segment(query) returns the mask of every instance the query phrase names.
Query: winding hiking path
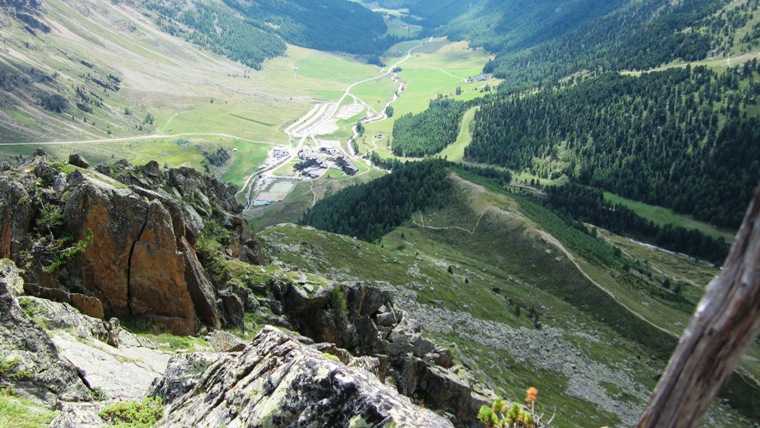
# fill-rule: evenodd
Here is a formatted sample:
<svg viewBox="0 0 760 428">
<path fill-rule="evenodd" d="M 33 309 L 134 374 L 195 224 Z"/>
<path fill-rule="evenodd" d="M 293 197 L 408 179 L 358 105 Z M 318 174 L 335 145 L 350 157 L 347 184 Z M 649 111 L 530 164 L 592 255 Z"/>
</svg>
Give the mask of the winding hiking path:
<svg viewBox="0 0 760 428">
<path fill-rule="evenodd" d="M 645 317 L 621 301 L 609 290 L 594 280 L 583 268 L 572 253 L 566 249 L 564 245 L 556 238 L 552 235 L 542 230 L 536 229 L 542 239 L 546 242 L 557 248 L 576 268 L 584 278 L 609 296 L 618 304 L 623 308 L 641 320 L 660 331 L 678 339 L 678 334 L 662 327 L 650 321 Z M 489 210 L 499 215 L 513 218 L 517 216 L 528 222 L 523 216 L 515 213 L 506 211 L 497 205 L 489 204 L 481 213 L 472 229 L 468 229 L 458 226 L 446 226 L 440 227 L 425 225 L 421 212 L 419 212 L 421 224 L 412 218 L 413 224 L 424 229 L 433 230 L 459 230 L 473 235 L 481 220 Z M 483 187 L 473 183 L 468 184 L 478 195 L 485 193 L 486 191 Z M 460 179 L 460 183 L 464 181 Z"/>
</svg>

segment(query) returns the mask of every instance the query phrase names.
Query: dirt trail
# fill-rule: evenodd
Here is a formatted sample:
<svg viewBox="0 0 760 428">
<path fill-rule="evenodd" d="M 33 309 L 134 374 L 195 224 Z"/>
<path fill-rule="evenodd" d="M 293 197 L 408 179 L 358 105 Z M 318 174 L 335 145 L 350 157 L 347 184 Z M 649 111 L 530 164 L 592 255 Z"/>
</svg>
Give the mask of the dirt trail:
<svg viewBox="0 0 760 428">
<path fill-rule="evenodd" d="M 442 227 L 428 226 L 424 224 L 424 218 L 421 211 L 417 211 L 420 218 L 419 224 L 416 220 L 412 219 L 412 223 L 419 227 L 424 229 L 437 230 L 460 230 L 468 233 L 472 235 L 475 231 L 479 225 L 481 220 L 485 214 L 488 210 L 496 207 L 489 206 L 481 213 L 472 229 L 470 230 L 458 226 Z"/>
<path fill-rule="evenodd" d="M 638 318 L 656 329 L 673 337 L 680 337 L 679 335 L 655 324 L 622 302 L 610 291 L 594 280 L 583 268 L 571 252 L 567 250 L 561 242 L 552 235 L 536 228 L 536 230 L 544 241 L 552 245 L 564 254 L 570 262 L 574 264 L 577 270 L 592 284 L 608 295 L 621 306 Z M 412 219 L 413 224 L 425 229 L 438 230 L 462 230 L 472 235 L 487 211 L 513 219 L 518 218 L 524 221 L 528 221 L 526 218 L 518 214 L 504 210 L 497 206 L 489 204 L 481 213 L 474 227 L 470 230 L 458 226 L 444 227 L 437 227 L 425 225 L 424 219 L 419 212 L 421 224 Z M 461 185 L 466 185 L 472 193 L 470 195 L 472 200 L 478 199 L 488 193 L 483 187 L 466 181 L 456 176 L 456 180 Z"/>
</svg>

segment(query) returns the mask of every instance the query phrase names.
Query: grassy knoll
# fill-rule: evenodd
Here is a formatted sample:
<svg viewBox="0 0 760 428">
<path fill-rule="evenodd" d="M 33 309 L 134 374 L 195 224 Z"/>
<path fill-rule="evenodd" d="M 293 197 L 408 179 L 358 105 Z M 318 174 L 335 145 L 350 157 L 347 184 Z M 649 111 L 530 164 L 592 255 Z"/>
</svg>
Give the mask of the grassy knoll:
<svg viewBox="0 0 760 428">
<path fill-rule="evenodd" d="M 0 392 L 0 426 L 23 428 L 38 428 L 47 427 L 50 422 L 54 419 L 58 412 L 51 411 L 35 403 L 20 395 L 15 395 L 7 388 Z"/>
<path fill-rule="evenodd" d="M 605 199 L 613 203 L 620 203 L 626 206 L 632 210 L 638 215 L 659 225 L 669 224 L 682 227 L 689 229 L 695 229 L 715 238 L 723 238 L 728 242 L 733 242 L 734 238 L 736 232 L 717 228 L 694 219 L 690 216 L 675 213 L 670 209 L 652 205 L 624 198 L 605 191 Z"/>
<path fill-rule="evenodd" d="M 391 99 L 396 90 L 396 86 L 391 79 L 386 77 L 387 78 L 378 79 L 363 83 L 352 88 L 350 92 L 373 108 L 376 111 L 380 111 L 385 105 L 387 101 Z"/>
<path fill-rule="evenodd" d="M 294 48 L 293 51 L 297 56 L 293 62 L 293 68 L 292 72 L 294 79 L 303 82 L 304 78 L 322 81 L 324 85 L 331 83 L 336 84 L 350 84 L 358 81 L 376 76 L 380 70 L 377 66 L 367 64 L 354 61 L 348 58 L 334 54 L 318 52 L 300 48 Z M 299 87 L 306 89 L 310 86 L 300 84 Z"/>
<path fill-rule="evenodd" d="M 253 109 L 234 100 L 215 99 L 212 103 L 209 98 L 205 103 L 194 107 L 175 112 L 173 108 L 160 110 L 157 115 L 158 121 L 161 125 L 160 132 L 167 134 L 171 134 L 195 132 L 212 133 L 219 132 L 244 138 L 280 144 L 288 144 L 288 137 L 279 130 L 283 128 L 293 120 L 293 115 L 299 113 L 289 108 L 283 108 L 288 101 L 266 103 Z M 263 111 L 266 106 L 270 107 L 268 112 Z"/>
</svg>

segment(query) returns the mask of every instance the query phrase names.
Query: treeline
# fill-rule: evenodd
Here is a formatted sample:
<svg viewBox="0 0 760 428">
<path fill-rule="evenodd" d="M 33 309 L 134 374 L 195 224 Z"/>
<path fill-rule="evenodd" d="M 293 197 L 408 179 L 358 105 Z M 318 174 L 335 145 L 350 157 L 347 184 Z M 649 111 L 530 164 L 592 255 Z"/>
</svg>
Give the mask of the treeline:
<svg viewBox="0 0 760 428">
<path fill-rule="evenodd" d="M 760 64 L 755 59 L 742 67 L 728 68 L 721 74 L 701 66 L 643 74 L 637 77 L 608 73 L 562 89 L 546 89 L 529 96 L 503 96 L 497 100 L 483 104 L 475 116 L 472 144 L 464 150 L 468 159 L 518 170 L 528 170 L 542 178 L 556 178 L 564 174 L 584 184 L 607 190 L 625 197 L 667 207 L 713 224 L 738 228 L 746 207 L 760 178 L 760 121 L 756 116 L 760 85 L 757 81 Z"/>
<path fill-rule="evenodd" d="M 607 229 L 616 234 L 628 236 L 637 240 L 650 243 L 665 249 L 685 254 L 720 265 L 728 255 L 729 247 L 722 238 L 716 239 L 697 230 L 669 225 L 660 226 L 641 217 L 622 204 L 612 204 L 604 199 L 603 191 L 574 183 L 561 186 L 551 186 L 546 189 L 547 193 L 546 204 L 569 223 L 574 224 L 582 230 L 586 229 L 581 223 L 589 223 Z"/>
<path fill-rule="evenodd" d="M 510 170 L 499 169 L 492 167 L 486 167 L 459 163 L 454 165 L 454 168 L 459 171 L 472 174 L 487 179 L 496 184 L 503 186 L 509 185 L 512 180 L 512 176 Z"/>
<path fill-rule="evenodd" d="M 409 14 L 401 17 L 407 22 L 417 25 L 422 25 L 429 28 L 434 28 L 448 23 L 453 19 L 469 10 L 473 3 L 459 0 L 386 0 L 382 1 L 382 7 L 394 9 L 401 9 L 405 8 L 409 10 Z"/>
<path fill-rule="evenodd" d="M 394 157 L 388 158 L 382 158 L 378 153 L 373 151 L 370 156 L 371 163 L 376 166 L 389 171 L 402 167 L 405 164 L 398 159 Z"/>
<path fill-rule="evenodd" d="M 174 36 L 180 37 L 202 47 L 259 71 L 265 60 L 284 54 L 286 46 L 283 40 L 278 36 L 254 27 L 249 21 L 245 21 L 230 10 L 218 4 L 197 2 L 188 8 L 171 1 L 147 0 L 144 6 L 157 13 L 156 22 L 162 30 Z"/>
<path fill-rule="evenodd" d="M 325 231 L 352 236 L 370 242 L 374 242 L 410 218 L 415 211 L 444 206 L 451 196 L 453 185 L 447 177 L 447 162 L 440 160 L 428 160 L 421 162 L 407 163 L 390 174 L 365 184 L 355 185 L 344 189 L 333 195 L 318 202 L 304 214 L 299 223 L 312 226 Z"/>
<path fill-rule="evenodd" d="M 522 45 L 513 45 L 512 38 L 500 37 L 498 29 L 488 32 L 474 28 L 469 33 L 477 43 L 498 54 L 497 58 L 486 66 L 485 70 L 505 79 L 505 86 L 527 88 L 539 84 L 552 84 L 565 77 L 581 72 L 590 72 L 650 69 L 673 61 L 694 61 L 706 58 L 708 54 L 725 52 L 733 46 L 743 44 L 746 50 L 758 45 L 758 35 L 749 24 L 758 7 L 758 0 L 751 0 L 727 12 L 720 12 L 727 2 L 708 0 L 697 0 L 678 2 L 666 0 L 645 0 L 617 6 L 615 10 L 592 19 L 576 19 L 581 25 L 567 32 L 567 25 L 572 25 L 572 14 L 567 14 L 565 21 L 542 27 L 537 37 L 526 38 Z M 610 7 L 596 5 L 589 13 Z"/>
<path fill-rule="evenodd" d="M 236 0 L 224 0 L 224 3 L 242 13 L 251 24 L 263 30 L 273 32 L 281 36 L 288 42 L 296 45 L 324 51 L 337 51 L 360 55 L 366 55 L 370 58 L 380 55 L 389 47 L 402 40 L 393 36 L 386 36 L 387 27 L 382 16 L 354 2 L 338 0 L 258 0 L 254 3 Z"/>
<path fill-rule="evenodd" d="M 428 109 L 418 114 L 407 114 L 400 117 L 395 121 L 392 134 L 392 150 L 394 155 L 406 157 L 422 157 L 438 153 L 446 147 L 456 141 L 463 115 L 475 102 L 462 102 L 440 96 L 436 99 L 431 101 Z"/>
<path fill-rule="evenodd" d="M 387 27 L 382 16 L 363 7 L 357 3 L 338 0 L 260 0 L 254 3 L 234 0 L 225 0 L 221 3 L 194 1 L 189 3 L 179 0 L 145 0 L 144 5 L 158 15 L 154 18 L 161 29 L 172 35 L 182 38 L 255 69 L 260 69 L 264 60 L 285 54 L 286 42 L 301 46 L 326 51 L 340 51 L 362 56 L 368 61 L 375 63 L 380 62 L 379 57 L 387 48 L 402 40 L 398 37 L 386 35 Z"/>
</svg>

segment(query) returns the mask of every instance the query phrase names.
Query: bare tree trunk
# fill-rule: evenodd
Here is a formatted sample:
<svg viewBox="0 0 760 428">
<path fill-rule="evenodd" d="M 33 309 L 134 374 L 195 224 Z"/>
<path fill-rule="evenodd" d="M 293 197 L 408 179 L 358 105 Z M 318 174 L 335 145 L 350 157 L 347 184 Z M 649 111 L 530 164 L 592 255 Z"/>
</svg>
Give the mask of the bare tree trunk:
<svg viewBox="0 0 760 428">
<path fill-rule="evenodd" d="M 760 331 L 760 186 L 756 191 L 737 237 L 722 271 L 709 285 L 674 353 L 641 418 L 638 427 L 697 427 L 719 390 L 733 371 L 742 355 Z"/>
</svg>

